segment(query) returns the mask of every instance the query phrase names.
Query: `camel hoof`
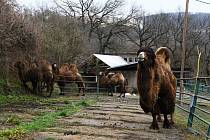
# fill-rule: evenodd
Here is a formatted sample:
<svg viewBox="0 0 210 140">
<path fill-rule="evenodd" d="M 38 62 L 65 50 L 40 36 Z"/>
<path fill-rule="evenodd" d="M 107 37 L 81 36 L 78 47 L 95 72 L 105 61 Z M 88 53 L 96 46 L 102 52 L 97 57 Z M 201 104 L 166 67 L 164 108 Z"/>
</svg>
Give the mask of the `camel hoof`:
<svg viewBox="0 0 210 140">
<path fill-rule="evenodd" d="M 161 116 L 158 116 L 157 119 L 158 122 L 162 122 L 162 120 Z"/>
<path fill-rule="evenodd" d="M 158 123 L 152 123 L 150 127 L 150 129 L 159 130 L 159 128 Z"/>
<path fill-rule="evenodd" d="M 173 125 L 176 123 L 173 121 L 170 122 L 172 126 Z"/>
<path fill-rule="evenodd" d="M 171 128 L 171 125 L 169 121 L 168 120 L 164 120 L 163 127 L 164 128 L 168 129 Z"/>
</svg>

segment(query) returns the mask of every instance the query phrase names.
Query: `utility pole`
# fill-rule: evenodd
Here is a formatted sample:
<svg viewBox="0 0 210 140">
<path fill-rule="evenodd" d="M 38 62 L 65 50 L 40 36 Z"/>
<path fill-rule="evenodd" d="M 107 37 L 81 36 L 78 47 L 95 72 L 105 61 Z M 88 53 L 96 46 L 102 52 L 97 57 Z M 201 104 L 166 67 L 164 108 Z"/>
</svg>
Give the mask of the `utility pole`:
<svg viewBox="0 0 210 140">
<path fill-rule="evenodd" d="M 186 43 L 186 37 L 188 25 L 188 10 L 189 0 L 186 0 L 186 4 L 184 18 L 183 30 L 182 47 L 181 61 L 181 65 L 180 80 L 180 89 L 179 100 L 182 101 L 182 96 L 183 96 L 182 94 L 184 91 L 183 79 L 184 75 L 184 71 L 185 59 Z"/>
</svg>

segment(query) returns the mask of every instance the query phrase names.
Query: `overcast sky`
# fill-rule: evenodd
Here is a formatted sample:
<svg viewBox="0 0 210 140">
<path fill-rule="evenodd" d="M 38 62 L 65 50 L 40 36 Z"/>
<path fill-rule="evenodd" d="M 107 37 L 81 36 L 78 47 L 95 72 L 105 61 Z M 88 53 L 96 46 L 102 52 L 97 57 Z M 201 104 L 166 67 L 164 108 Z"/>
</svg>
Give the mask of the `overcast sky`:
<svg viewBox="0 0 210 140">
<path fill-rule="evenodd" d="M 124 9 L 129 9 L 132 5 L 139 6 L 140 6 L 148 13 L 152 14 L 161 12 L 178 12 L 179 10 L 184 11 L 185 7 L 186 0 L 125 0 L 126 8 Z M 16 0 L 21 6 L 25 6 L 29 8 L 34 8 L 32 9 L 42 6 L 46 7 L 50 7 L 54 6 L 53 1 L 54 0 Z M 197 12 L 210 13 L 210 5 L 199 2 L 195 0 L 190 0 L 189 5 L 189 12 Z M 202 0 L 202 1 L 210 3 L 210 0 Z M 94 0 L 98 2 L 104 1 L 106 0 Z M 79 1 L 77 0 L 72 0 L 75 1 Z"/>
</svg>

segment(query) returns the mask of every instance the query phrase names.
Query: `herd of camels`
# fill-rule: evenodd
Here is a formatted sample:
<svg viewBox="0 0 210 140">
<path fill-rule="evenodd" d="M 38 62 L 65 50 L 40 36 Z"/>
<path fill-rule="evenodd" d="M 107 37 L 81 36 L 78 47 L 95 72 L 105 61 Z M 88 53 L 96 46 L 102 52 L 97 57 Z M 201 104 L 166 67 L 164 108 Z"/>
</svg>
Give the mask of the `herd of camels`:
<svg viewBox="0 0 210 140">
<path fill-rule="evenodd" d="M 159 129 L 157 121 L 161 119 L 160 114 L 163 114 L 164 118 L 163 124 L 163 128 L 170 128 L 174 123 L 173 115 L 175 109 L 176 87 L 176 78 L 171 70 L 170 61 L 169 49 L 165 47 L 158 48 L 155 52 L 152 48 L 145 47 L 141 47 L 137 53 L 138 62 L 137 65 L 137 74 L 136 72 L 137 79 L 137 88 L 139 95 L 139 99 L 141 107 L 145 113 L 151 113 L 153 120 L 150 127 L 152 129 Z M 82 96 L 86 95 L 85 94 L 85 83 L 75 64 L 63 64 L 59 67 L 56 63 L 52 64 L 45 60 L 42 60 L 33 62 L 29 68 L 21 61 L 16 62 L 14 66 L 16 67 L 18 72 L 19 78 L 22 83 L 26 89 L 29 89 L 26 82 L 31 82 L 33 87 L 32 91 L 35 93 L 39 92 L 41 93 L 44 88 L 47 88 L 48 96 L 51 96 L 53 89 L 54 84 L 56 81 L 60 89 L 60 95 L 64 95 L 64 91 L 65 87 L 68 82 L 75 82 L 78 86 L 79 91 L 78 93 L 82 92 Z M 125 98 L 126 87 L 128 84 L 126 79 L 121 72 L 115 73 L 101 72 L 100 74 L 99 83 L 100 87 L 104 87 L 108 89 L 108 93 L 113 96 L 112 92 L 114 87 L 118 85 L 120 92 L 120 97 L 122 94 Z M 171 121 L 169 121 L 167 115 L 171 115 Z"/>
<path fill-rule="evenodd" d="M 47 93 L 49 93 L 48 97 L 50 97 L 52 94 L 54 87 L 54 82 L 55 84 L 56 82 L 59 87 L 60 91 L 60 95 L 64 95 L 65 91 L 66 85 L 73 82 L 77 84 L 78 88 L 78 95 L 80 95 L 84 96 L 85 94 L 85 82 L 82 77 L 82 76 L 79 72 L 77 67 L 75 64 L 71 64 L 65 63 L 59 66 L 55 63 L 51 64 L 46 60 L 42 59 L 32 62 L 29 66 L 25 64 L 25 63 L 21 61 L 17 61 L 14 65 L 17 70 L 19 78 L 25 89 L 29 90 L 34 93 L 42 93 L 43 89 L 47 88 Z M 125 96 L 127 81 L 121 72 L 113 73 L 102 72 L 99 76 L 99 82 L 100 88 L 106 88 L 108 92 L 109 95 L 113 96 L 114 87 L 117 86 L 122 96 L 125 97 Z M 29 88 L 28 83 L 31 83 L 32 87 L 32 89 Z"/>
</svg>

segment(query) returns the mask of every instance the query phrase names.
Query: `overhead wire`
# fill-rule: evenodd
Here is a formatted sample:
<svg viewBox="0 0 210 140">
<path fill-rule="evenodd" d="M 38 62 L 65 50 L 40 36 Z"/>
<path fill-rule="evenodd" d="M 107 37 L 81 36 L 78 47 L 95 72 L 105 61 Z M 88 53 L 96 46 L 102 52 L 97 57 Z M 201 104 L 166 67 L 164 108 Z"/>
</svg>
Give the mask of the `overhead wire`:
<svg viewBox="0 0 210 140">
<path fill-rule="evenodd" d="M 205 1 L 199 0 L 194 0 L 201 3 L 210 5 L 210 3 Z"/>
</svg>

